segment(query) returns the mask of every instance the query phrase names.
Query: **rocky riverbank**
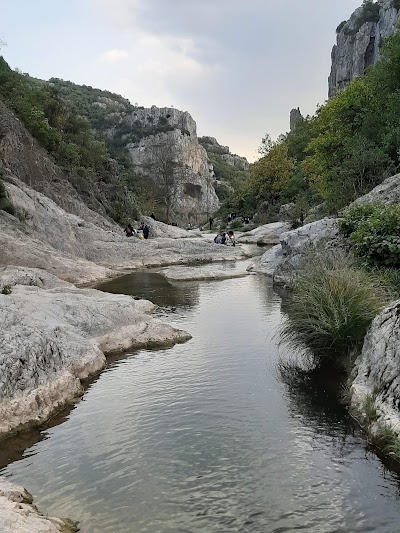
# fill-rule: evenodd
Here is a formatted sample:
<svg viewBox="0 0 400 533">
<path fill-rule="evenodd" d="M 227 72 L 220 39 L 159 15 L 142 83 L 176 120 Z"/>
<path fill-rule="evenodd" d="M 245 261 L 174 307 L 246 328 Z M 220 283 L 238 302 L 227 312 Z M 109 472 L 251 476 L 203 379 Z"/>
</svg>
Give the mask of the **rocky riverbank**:
<svg viewBox="0 0 400 533">
<path fill-rule="evenodd" d="M 74 533 L 80 530 L 77 525 L 68 519 L 62 519 L 43 515 L 33 503 L 33 497 L 27 490 L 10 482 L 4 478 L 0 478 L 0 523 L 2 533 Z"/>
</svg>

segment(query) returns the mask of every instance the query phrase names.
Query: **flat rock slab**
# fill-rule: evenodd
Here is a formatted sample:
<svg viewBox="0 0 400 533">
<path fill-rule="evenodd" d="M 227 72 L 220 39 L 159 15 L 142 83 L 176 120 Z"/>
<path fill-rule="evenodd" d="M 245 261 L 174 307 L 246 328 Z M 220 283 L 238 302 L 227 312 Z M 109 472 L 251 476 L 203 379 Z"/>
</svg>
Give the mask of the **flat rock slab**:
<svg viewBox="0 0 400 533">
<path fill-rule="evenodd" d="M 17 268 L 13 276 L 11 267 L 4 270 L 4 278 L 11 287 L 11 294 L 0 294 L 0 406 L 0 433 L 5 434 L 29 426 L 39 424 L 82 392 L 81 382 L 100 370 L 106 365 L 106 354 L 121 353 L 132 349 L 150 346 L 162 346 L 190 339 L 190 335 L 151 318 L 149 314 L 155 307 L 151 302 L 144 300 L 134 300 L 131 296 L 110 294 L 92 289 L 79 289 L 44 272 L 42 276 L 35 270 Z M 13 284 L 19 280 L 26 284 Z M 43 288 L 43 284 L 49 286 L 53 288 Z M 0 286 L 4 285 L 0 276 Z"/>
<path fill-rule="evenodd" d="M 163 269 L 161 272 L 168 280 L 180 282 L 187 281 L 216 280 L 221 280 L 233 278 L 245 277 L 248 273 L 246 269 L 249 262 L 241 261 L 236 263 L 223 263 L 207 265 L 196 267 L 172 267 Z"/>
<path fill-rule="evenodd" d="M 267 224 L 254 229 L 241 235 L 237 240 L 237 243 L 274 245 L 279 243 L 281 234 L 290 230 L 290 224 L 286 222 L 277 222 L 275 223 Z"/>
</svg>

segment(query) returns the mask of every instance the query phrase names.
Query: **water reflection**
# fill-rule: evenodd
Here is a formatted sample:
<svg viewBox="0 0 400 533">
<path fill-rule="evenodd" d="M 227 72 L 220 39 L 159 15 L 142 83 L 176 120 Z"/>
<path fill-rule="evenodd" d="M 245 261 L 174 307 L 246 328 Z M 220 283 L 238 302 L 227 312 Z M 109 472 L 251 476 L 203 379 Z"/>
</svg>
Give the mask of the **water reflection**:
<svg viewBox="0 0 400 533">
<path fill-rule="evenodd" d="M 193 306 L 198 303 L 198 284 L 189 282 L 179 283 L 170 282 L 161 274 L 148 271 L 131 273 L 101 284 L 97 288 L 102 291 L 120 294 L 127 294 L 139 298 L 147 299 L 160 306 L 167 307 L 172 307 L 177 306 L 182 307 Z"/>
</svg>

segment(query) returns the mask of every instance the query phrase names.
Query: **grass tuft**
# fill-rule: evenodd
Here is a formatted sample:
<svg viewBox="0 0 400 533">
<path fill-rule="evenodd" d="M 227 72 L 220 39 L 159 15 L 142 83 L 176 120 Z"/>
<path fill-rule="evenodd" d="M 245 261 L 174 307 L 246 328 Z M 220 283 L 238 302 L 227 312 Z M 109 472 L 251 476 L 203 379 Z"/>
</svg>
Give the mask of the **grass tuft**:
<svg viewBox="0 0 400 533">
<path fill-rule="evenodd" d="M 306 348 L 320 361 L 328 359 L 336 362 L 339 366 L 348 361 L 350 356 L 358 353 L 362 346 L 367 329 L 373 319 L 388 303 L 389 297 L 386 289 L 375 276 L 355 266 L 353 260 L 344 254 L 338 253 L 322 256 L 315 252 L 309 259 L 307 270 L 299 274 L 294 284 L 293 295 L 287 306 L 287 317 L 281 330 L 281 340 L 295 350 L 302 350 Z"/>
</svg>

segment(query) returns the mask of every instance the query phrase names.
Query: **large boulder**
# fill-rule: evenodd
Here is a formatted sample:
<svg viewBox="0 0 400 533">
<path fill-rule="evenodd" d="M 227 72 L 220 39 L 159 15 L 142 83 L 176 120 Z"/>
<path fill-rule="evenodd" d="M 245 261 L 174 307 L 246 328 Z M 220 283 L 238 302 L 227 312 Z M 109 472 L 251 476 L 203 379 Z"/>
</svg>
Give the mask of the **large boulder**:
<svg viewBox="0 0 400 533">
<path fill-rule="evenodd" d="M 261 256 L 257 258 L 248 266 L 247 270 L 250 272 L 255 272 L 265 274 L 273 278 L 274 273 L 278 266 L 283 260 L 283 252 L 280 243 L 270 249 Z"/>
<path fill-rule="evenodd" d="M 305 267 L 307 259 L 310 249 L 320 246 L 326 243 L 330 246 L 338 238 L 338 223 L 337 219 L 326 218 L 306 225 L 302 227 L 282 234 L 280 238 L 280 244 L 269 250 L 249 266 L 248 270 L 252 272 L 257 272 L 264 273 L 272 277 L 276 285 L 290 285 L 295 272 Z"/>
<path fill-rule="evenodd" d="M 290 230 L 290 224 L 286 222 L 274 222 L 276 223 L 267 224 L 254 229 L 241 235 L 237 240 L 238 243 L 257 244 L 279 244 L 279 239 L 281 234 Z"/>
</svg>

